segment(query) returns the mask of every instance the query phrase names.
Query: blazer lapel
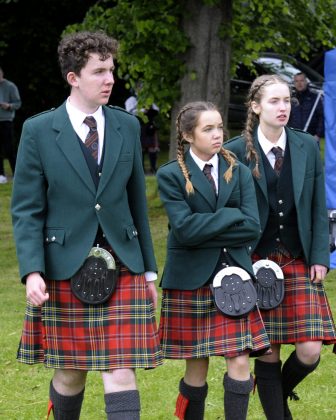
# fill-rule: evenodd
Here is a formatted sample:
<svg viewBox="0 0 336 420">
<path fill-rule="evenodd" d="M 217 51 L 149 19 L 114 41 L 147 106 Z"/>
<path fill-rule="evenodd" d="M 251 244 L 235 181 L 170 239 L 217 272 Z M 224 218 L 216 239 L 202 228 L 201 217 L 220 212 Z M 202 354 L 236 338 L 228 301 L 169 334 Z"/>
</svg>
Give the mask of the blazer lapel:
<svg viewBox="0 0 336 420">
<path fill-rule="evenodd" d="M 254 145 L 259 157 L 259 165 L 260 177 L 258 178 L 254 177 L 255 182 L 257 186 L 262 192 L 263 195 L 266 202 L 268 202 L 268 195 L 266 177 L 263 164 L 262 163 L 262 156 L 261 158 L 262 151 L 257 138 L 257 132 L 255 131 L 253 139 L 254 139 Z M 254 161 L 249 163 L 249 167 L 251 171 L 254 169 L 255 165 Z"/>
<path fill-rule="evenodd" d="M 209 204 L 214 211 L 216 208 L 216 204 L 217 200 L 216 195 L 211 186 L 209 182 L 203 173 L 192 158 L 188 151 L 185 156 L 186 164 L 190 174 L 190 178 L 194 188 L 196 190 L 200 193 Z"/>
<path fill-rule="evenodd" d="M 105 118 L 105 124 L 104 153 L 104 159 L 101 176 L 98 188 L 97 195 L 101 194 L 104 189 L 108 183 L 114 171 L 119 158 L 123 141 L 122 136 L 120 132 L 120 124 L 117 118 L 113 114 L 111 110 L 105 107 L 104 106 Z"/>
<path fill-rule="evenodd" d="M 63 153 L 68 162 L 72 165 L 75 171 L 92 193 L 96 194 L 96 189 L 84 156 L 78 141 L 77 135 L 73 128 L 67 113 L 66 110 L 65 104 L 64 104 L 56 110 L 53 125 L 53 129 L 58 132 L 56 139 L 56 143 Z"/>
<path fill-rule="evenodd" d="M 303 187 L 305 175 L 307 158 L 306 157 L 306 152 L 304 149 L 304 143 L 302 139 L 293 131 L 286 128 L 287 139 L 287 143 L 289 147 L 290 151 L 291 164 L 292 168 L 292 175 L 294 194 L 295 202 L 297 206 L 299 201 Z"/>
<path fill-rule="evenodd" d="M 225 172 L 228 168 L 229 167 L 227 163 L 224 158 L 220 155 L 219 158 L 219 169 L 218 171 L 219 175 L 218 184 L 219 188 L 218 189 L 217 208 L 221 208 L 224 207 L 231 194 L 233 186 L 234 183 L 232 182 L 227 183 L 224 178 L 224 174 Z M 233 172 L 233 176 L 235 176 L 235 169 Z"/>
</svg>

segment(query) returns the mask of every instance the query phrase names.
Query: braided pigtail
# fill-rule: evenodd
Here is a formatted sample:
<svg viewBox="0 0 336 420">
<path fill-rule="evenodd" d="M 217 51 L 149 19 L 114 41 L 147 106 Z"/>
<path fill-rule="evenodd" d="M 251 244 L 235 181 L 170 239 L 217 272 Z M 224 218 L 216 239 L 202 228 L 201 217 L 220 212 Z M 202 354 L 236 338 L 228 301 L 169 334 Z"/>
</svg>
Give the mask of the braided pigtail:
<svg viewBox="0 0 336 420">
<path fill-rule="evenodd" d="M 186 164 L 184 158 L 184 146 L 186 142 L 184 139 L 183 134 L 181 127 L 181 117 L 183 113 L 187 111 L 190 107 L 187 105 L 182 108 L 177 117 L 176 122 L 177 144 L 177 148 L 176 152 L 177 156 L 177 161 L 181 170 L 186 182 L 186 191 L 188 195 L 194 193 L 194 189 L 191 181 L 189 176 L 189 172 Z"/>
<path fill-rule="evenodd" d="M 255 161 L 255 166 L 252 172 L 253 176 L 260 179 L 259 164 L 259 156 L 254 146 L 253 137 L 253 131 L 258 122 L 258 118 L 250 106 L 248 106 L 247 117 L 243 134 L 246 144 L 246 156 L 248 161 Z"/>
<path fill-rule="evenodd" d="M 224 176 L 223 176 L 226 182 L 229 183 L 231 181 L 233 173 L 233 167 L 237 165 L 235 156 L 231 151 L 224 149 L 226 148 L 221 148 L 220 153 L 227 162 L 229 164 L 229 168 L 225 171 Z"/>
</svg>

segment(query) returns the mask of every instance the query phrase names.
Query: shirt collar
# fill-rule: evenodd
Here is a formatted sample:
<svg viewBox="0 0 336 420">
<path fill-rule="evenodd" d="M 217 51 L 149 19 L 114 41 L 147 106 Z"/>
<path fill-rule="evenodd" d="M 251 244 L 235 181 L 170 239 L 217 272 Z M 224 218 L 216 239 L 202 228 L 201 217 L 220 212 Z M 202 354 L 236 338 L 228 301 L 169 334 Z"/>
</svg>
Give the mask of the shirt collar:
<svg viewBox="0 0 336 420">
<path fill-rule="evenodd" d="M 257 135 L 258 135 L 258 139 L 260 146 L 265 154 L 267 156 L 273 147 L 280 147 L 284 152 L 286 145 L 286 132 L 284 128 L 283 129 L 281 134 L 277 142 L 273 143 L 266 138 L 261 129 L 259 124 Z"/>
<path fill-rule="evenodd" d="M 201 171 L 203 171 L 205 164 L 210 164 L 214 167 L 213 168 L 214 173 L 218 173 L 218 156 L 217 154 L 213 155 L 211 159 L 208 161 L 204 161 L 197 156 L 195 154 L 190 147 L 189 151 L 191 156 Z"/>
<path fill-rule="evenodd" d="M 87 114 L 83 112 L 71 104 L 70 99 L 69 97 L 66 103 L 66 109 L 68 113 L 71 122 L 74 129 L 77 133 L 81 131 L 81 128 L 85 117 L 89 115 L 94 117 L 97 122 L 97 125 L 98 129 L 104 125 L 104 116 L 103 111 L 101 106 L 92 114 Z"/>
</svg>

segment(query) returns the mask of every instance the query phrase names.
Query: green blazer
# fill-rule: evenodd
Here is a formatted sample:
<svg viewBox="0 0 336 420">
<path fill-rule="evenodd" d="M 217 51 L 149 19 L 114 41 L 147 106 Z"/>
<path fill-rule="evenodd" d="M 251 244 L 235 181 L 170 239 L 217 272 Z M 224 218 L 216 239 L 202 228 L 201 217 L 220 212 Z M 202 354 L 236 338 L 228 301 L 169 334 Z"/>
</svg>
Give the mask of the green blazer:
<svg viewBox="0 0 336 420">
<path fill-rule="evenodd" d="M 46 278 L 59 280 L 69 278 L 80 268 L 94 243 L 99 223 L 107 240 L 120 260 L 132 272 L 157 271 L 149 227 L 141 153 L 139 124 L 137 118 L 118 108 L 104 106 L 105 121 L 104 160 L 98 189 L 96 189 L 76 134 L 63 104 L 59 108 L 40 114 L 29 119 L 24 123 L 18 153 L 12 199 L 12 218 L 21 278 L 34 271 L 43 273 Z"/>
<path fill-rule="evenodd" d="M 309 265 L 320 264 L 328 267 L 330 258 L 329 253 L 329 230 L 325 194 L 324 174 L 319 151 L 316 141 L 312 136 L 302 131 L 286 127 L 287 144 L 290 149 L 292 172 L 292 179 L 294 194 L 295 205 L 297 213 L 298 229 L 306 263 Z M 261 156 L 259 159 L 259 169 L 262 176 L 258 179 L 254 179 L 258 205 L 261 229 L 263 233 L 269 216 L 269 207 L 265 174 Z M 235 153 L 240 161 L 253 170 L 255 163 L 246 161 L 246 145 L 244 137 L 240 136 L 232 139 L 225 143 L 225 147 Z M 260 157 L 261 150 L 257 137 L 257 131 L 255 131 L 254 140 L 254 145 Z M 258 242 L 256 239 L 253 247 L 255 248 Z"/>
<path fill-rule="evenodd" d="M 236 264 L 253 274 L 249 252 L 251 252 L 250 241 L 258 237 L 260 229 L 254 187 L 250 171 L 240 163 L 234 168 L 232 181 L 227 184 L 222 176 L 228 167 L 226 162 L 220 155 L 219 166 L 219 193 L 217 198 L 209 182 L 187 151 L 185 159 L 194 189 L 194 194 L 187 195 L 185 188 L 185 180 L 176 160 L 169 162 L 158 169 L 157 176 L 160 196 L 166 210 L 169 221 L 169 230 L 167 242 L 167 254 L 162 281 L 162 288 L 189 290 L 197 289 L 206 283 L 212 275 L 220 256 L 221 250 L 225 248 Z"/>
</svg>

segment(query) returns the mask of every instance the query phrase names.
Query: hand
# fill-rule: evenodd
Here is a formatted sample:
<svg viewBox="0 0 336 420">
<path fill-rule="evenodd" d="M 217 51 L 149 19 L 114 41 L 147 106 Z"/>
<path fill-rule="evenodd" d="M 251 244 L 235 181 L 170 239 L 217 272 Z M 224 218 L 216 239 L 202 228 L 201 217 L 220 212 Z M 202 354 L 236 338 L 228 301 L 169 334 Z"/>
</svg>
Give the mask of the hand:
<svg viewBox="0 0 336 420">
<path fill-rule="evenodd" d="M 9 110 L 11 106 L 9 103 L 3 102 L 1 103 L 0 104 L 1 108 L 5 110 Z"/>
<path fill-rule="evenodd" d="M 151 299 L 152 299 L 155 311 L 157 308 L 157 304 L 158 294 L 156 288 L 155 282 L 153 281 L 147 281 L 147 285 Z"/>
<path fill-rule="evenodd" d="M 26 283 L 26 295 L 27 299 L 32 305 L 36 306 L 40 306 L 44 303 L 49 299 L 49 295 L 46 291 L 46 286 L 45 282 L 38 271 L 33 273 L 31 273 L 27 276 Z"/>
<path fill-rule="evenodd" d="M 326 267 L 322 265 L 315 264 L 310 267 L 310 278 L 313 283 L 321 283 L 324 279 L 326 277 L 327 271 L 327 267 Z"/>
</svg>

